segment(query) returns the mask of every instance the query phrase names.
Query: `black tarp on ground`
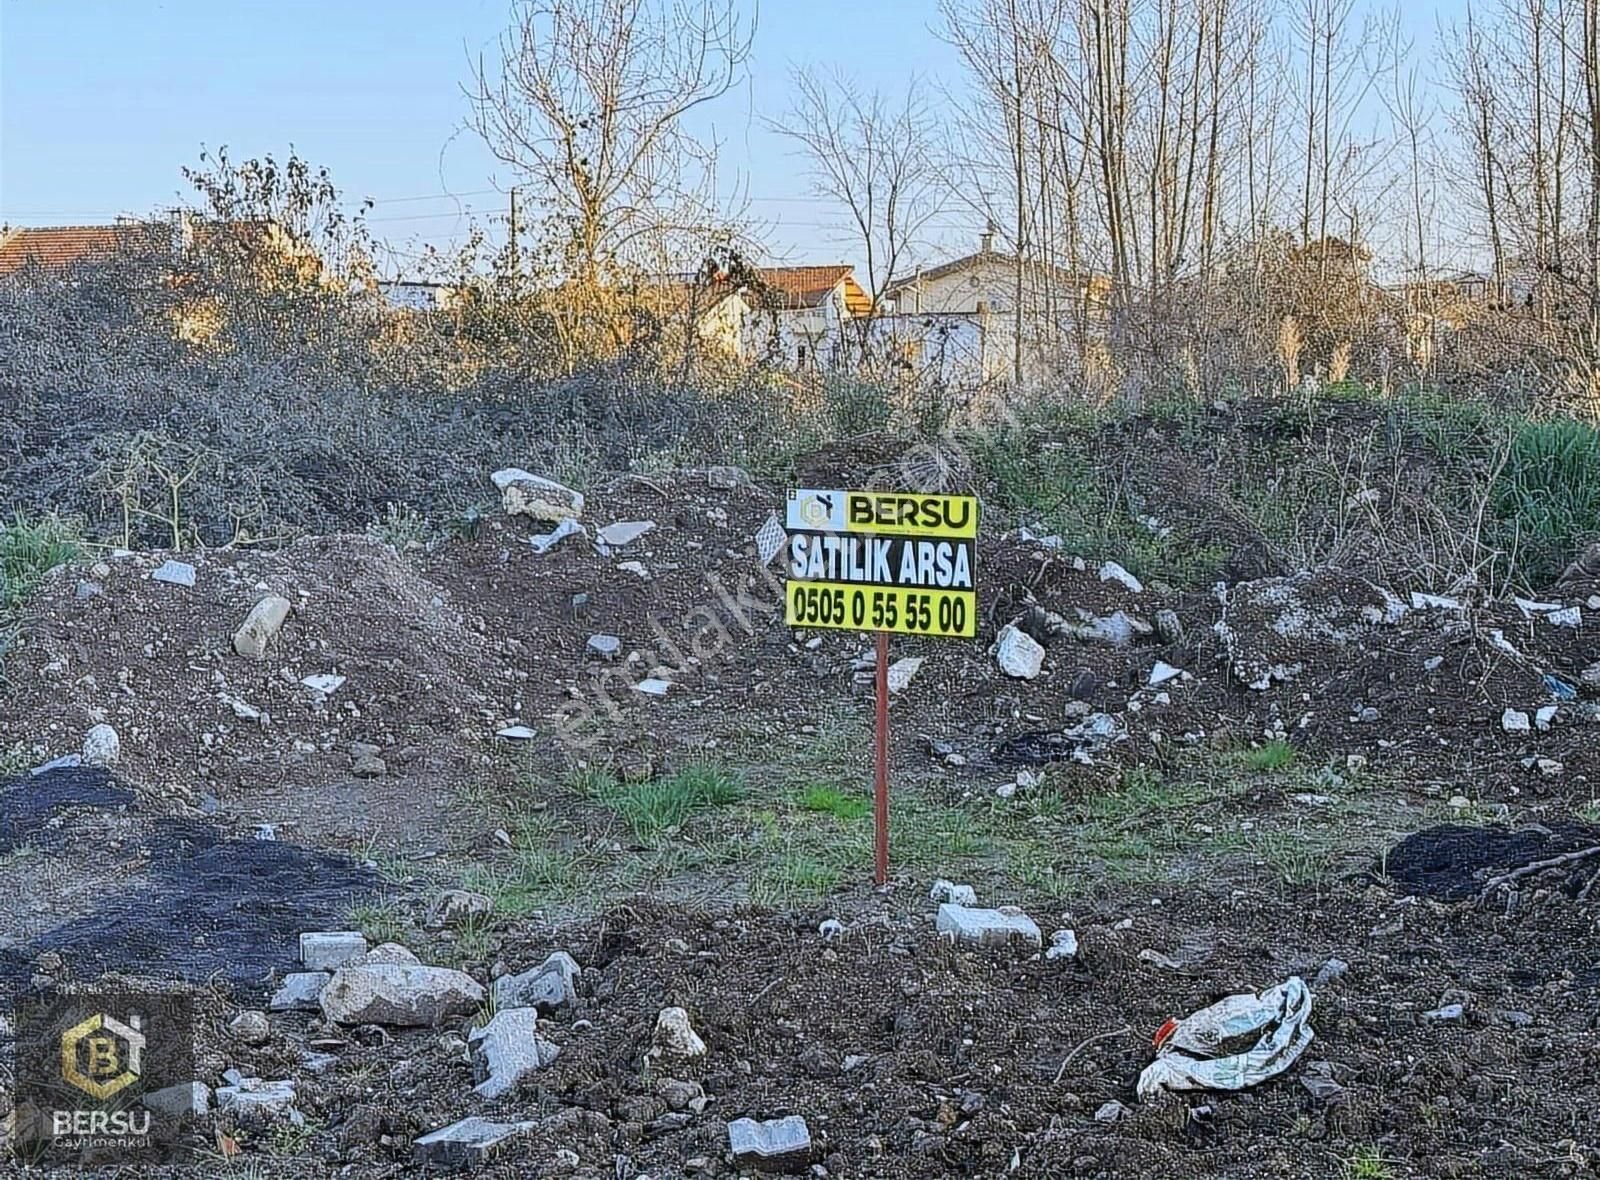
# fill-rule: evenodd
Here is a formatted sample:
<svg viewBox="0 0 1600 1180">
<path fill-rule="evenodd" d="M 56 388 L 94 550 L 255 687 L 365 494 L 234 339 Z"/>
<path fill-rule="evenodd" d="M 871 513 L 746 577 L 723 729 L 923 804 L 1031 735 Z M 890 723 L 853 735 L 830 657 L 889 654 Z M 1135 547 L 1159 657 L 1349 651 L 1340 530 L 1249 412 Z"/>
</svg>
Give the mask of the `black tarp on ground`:
<svg viewBox="0 0 1600 1180">
<path fill-rule="evenodd" d="M 1505 827 L 1444 824 L 1413 833 L 1393 847 L 1380 867 L 1390 879 L 1423 896 L 1455 901 L 1476 897 L 1493 877 L 1537 861 L 1600 844 L 1600 826 L 1577 823 L 1554 823 L 1550 825 L 1513 830 Z"/>
<path fill-rule="evenodd" d="M 23 844 L 63 861 L 69 871 L 107 874 L 103 901 L 92 913 L 61 924 L 24 943 L 0 951 L 0 990 L 14 992 L 27 985 L 36 956 L 50 950 L 61 953 L 74 979 L 92 979 L 107 971 L 195 981 L 224 980 L 240 985 L 261 984 L 270 973 L 294 969 L 302 930 L 347 927 L 351 906 L 379 891 L 378 876 L 347 858 L 283 842 L 229 838 L 209 824 L 186 818 L 154 817 L 138 833 L 138 847 L 148 854 L 136 882 L 118 883 L 112 865 L 93 862 L 98 850 L 73 846 L 68 826 L 51 827 L 51 818 L 84 809 L 136 809 L 133 794 L 119 787 L 104 771 L 68 767 L 16 780 L 0 788 L 0 853 Z"/>
</svg>

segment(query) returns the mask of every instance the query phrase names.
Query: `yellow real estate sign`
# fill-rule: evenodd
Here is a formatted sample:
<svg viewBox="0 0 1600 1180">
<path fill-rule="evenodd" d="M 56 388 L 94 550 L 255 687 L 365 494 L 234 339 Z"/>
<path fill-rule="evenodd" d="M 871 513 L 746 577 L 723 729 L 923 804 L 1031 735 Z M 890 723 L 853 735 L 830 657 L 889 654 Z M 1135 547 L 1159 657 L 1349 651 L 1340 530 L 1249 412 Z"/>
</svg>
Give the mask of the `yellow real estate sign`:
<svg viewBox="0 0 1600 1180">
<path fill-rule="evenodd" d="M 797 489 L 789 491 L 786 518 L 786 624 L 797 627 L 889 632 L 970 639 L 976 635 L 975 548 L 979 511 L 976 497 L 837 490 Z"/>
</svg>

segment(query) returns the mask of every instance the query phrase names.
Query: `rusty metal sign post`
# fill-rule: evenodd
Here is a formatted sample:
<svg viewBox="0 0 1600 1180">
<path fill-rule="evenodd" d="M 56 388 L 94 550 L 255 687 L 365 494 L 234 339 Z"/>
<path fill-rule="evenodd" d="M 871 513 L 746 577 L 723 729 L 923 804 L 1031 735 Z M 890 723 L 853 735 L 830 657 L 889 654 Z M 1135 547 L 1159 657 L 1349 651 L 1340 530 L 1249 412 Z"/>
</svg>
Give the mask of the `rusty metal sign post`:
<svg viewBox="0 0 1600 1180">
<path fill-rule="evenodd" d="M 980 507 L 976 497 L 867 491 L 792 489 L 787 496 L 785 558 L 787 573 L 784 620 L 789 627 L 873 631 L 876 637 L 874 798 L 875 880 L 887 884 L 889 859 L 888 720 L 889 635 L 896 634 L 969 639 L 976 637 L 976 539 Z"/>
</svg>

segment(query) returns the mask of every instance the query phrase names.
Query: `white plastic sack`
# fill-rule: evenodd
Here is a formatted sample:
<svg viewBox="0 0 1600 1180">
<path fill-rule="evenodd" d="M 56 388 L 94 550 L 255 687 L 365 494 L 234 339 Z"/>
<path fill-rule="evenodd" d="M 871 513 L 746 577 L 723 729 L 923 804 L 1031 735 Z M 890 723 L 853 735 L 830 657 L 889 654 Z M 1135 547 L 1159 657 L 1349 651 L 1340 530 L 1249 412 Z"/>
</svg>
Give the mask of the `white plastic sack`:
<svg viewBox="0 0 1600 1180">
<path fill-rule="evenodd" d="M 566 517 L 559 521 L 549 534 L 531 536 L 528 541 L 536 554 L 543 554 L 567 537 L 575 535 L 582 536 L 587 532 L 583 525 L 571 517 Z"/>
<path fill-rule="evenodd" d="M 1156 1059 L 1142 1072 L 1136 1089 L 1140 1100 L 1149 1100 L 1167 1092 L 1202 1089 L 1238 1090 L 1250 1087 L 1283 1071 L 1296 1060 L 1315 1036 L 1308 1022 L 1313 998 L 1303 979 L 1293 977 L 1259 994 L 1234 994 L 1180 1021 L 1158 1047 Z"/>
</svg>

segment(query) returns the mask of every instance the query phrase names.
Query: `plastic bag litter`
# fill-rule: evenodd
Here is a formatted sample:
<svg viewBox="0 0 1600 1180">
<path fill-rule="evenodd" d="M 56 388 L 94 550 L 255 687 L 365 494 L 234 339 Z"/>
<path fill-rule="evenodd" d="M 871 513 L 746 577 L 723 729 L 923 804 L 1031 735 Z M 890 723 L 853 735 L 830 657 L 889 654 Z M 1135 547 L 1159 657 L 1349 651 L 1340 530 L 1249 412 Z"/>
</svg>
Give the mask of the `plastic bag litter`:
<svg viewBox="0 0 1600 1180">
<path fill-rule="evenodd" d="M 1201 1089 L 1236 1090 L 1247 1088 L 1275 1076 L 1292 1064 L 1315 1037 L 1309 1023 L 1313 995 L 1301 978 L 1294 977 L 1259 994 L 1234 994 L 1181 1020 L 1168 1022 L 1157 1035 L 1157 1057 L 1141 1074 L 1136 1090 L 1141 1101 L 1169 1092 Z"/>
</svg>

